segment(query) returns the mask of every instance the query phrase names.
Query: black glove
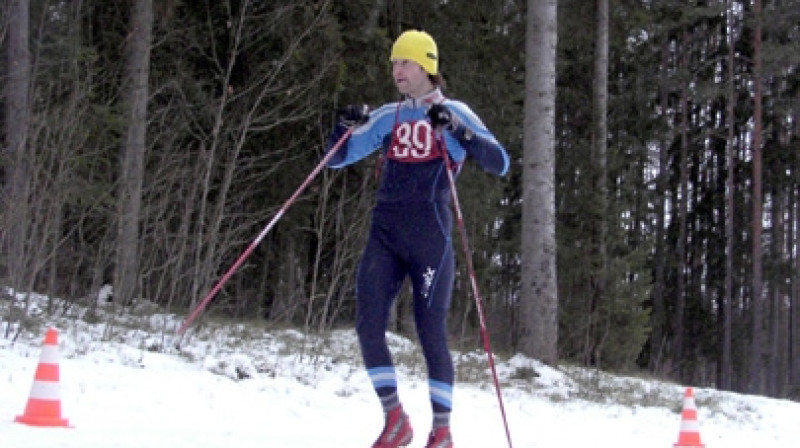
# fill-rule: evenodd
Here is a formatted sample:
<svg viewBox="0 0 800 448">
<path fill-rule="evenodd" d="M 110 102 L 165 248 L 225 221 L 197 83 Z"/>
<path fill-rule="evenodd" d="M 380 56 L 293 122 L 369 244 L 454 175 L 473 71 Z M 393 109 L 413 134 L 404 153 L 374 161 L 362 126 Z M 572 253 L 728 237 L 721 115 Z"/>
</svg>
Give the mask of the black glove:
<svg viewBox="0 0 800 448">
<path fill-rule="evenodd" d="M 435 128 L 441 127 L 449 131 L 455 130 L 458 125 L 458 120 L 446 106 L 439 104 L 434 104 L 428 109 L 427 114 L 432 126 Z"/>
<path fill-rule="evenodd" d="M 349 105 L 344 108 L 337 111 L 337 121 L 347 127 L 358 126 L 366 123 L 369 119 L 369 110 L 367 105 L 363 105 L 359 106 L 355 105 Z"/>
</svg>

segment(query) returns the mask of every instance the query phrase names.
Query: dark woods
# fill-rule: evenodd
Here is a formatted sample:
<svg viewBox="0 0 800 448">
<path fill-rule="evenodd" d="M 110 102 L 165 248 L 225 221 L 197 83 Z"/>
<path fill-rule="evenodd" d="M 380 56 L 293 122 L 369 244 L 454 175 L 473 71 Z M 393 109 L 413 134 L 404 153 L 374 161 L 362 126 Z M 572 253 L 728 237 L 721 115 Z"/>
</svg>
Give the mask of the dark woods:
<svg viewBox="0 0 800 448">
<path fill-rule="evenodd" d="M 465 1 L 352 1 L 184 2 L 175 0 L 54 2 L 13 0 L 0 6 L 3 80 L 2 214 L 0 282 L 17 289 L 77 300 L 95 296 L 105 283 L 115 284 L 114 300 L 122 309 L 143 297 L 181 315 L 193 307 L 225 272 L 318 162 L 337 107 L 351 103 L 377 105 L 397 95 L 389 77 L 388 48 L 405 27 L 422 27 L 437 38 L 448 92 L 469 102 L 511 152 L 514 163 L 508 178 L 496 179 L 467 164 L 460 178 L 459 194 L 494 345 L 500 352 L 513 353 L 531 324 L 520 312 L 520 303 L 537 299 L 520 295 L 522 252 L 523 126 L 525 95 L 525 2 Z M 796 0 L 612 1 L 607 24 L 599 20 L 591 1 L 561 0 L 558 5 L 555 168 L 559 358 L 565 362 L 623 371 L 642 370 L 677 381 L 784 397 L 800 397 L 800 149 L 798 143 L 800 3 Z M 323 171 L 213 300 L 204 315 L 319 331 L 352 325 L 354 269 L 360 255 L 374 189 L 374 168 L 367 163 L 341 171 Z M 460 266 L 449 324 L 455 346 L 480 349 L 480 333 L 467 275 Z M 402 292 L 393 331 L 412 333 L 408 291 Z M 608 47 L 606 88 L 598 93 L 597 48 Z M 25 309 L 2 316 L 6 322 L 23 320 Z M 604 138 L 597 138 L 598 116 L 606 118 Z M 607 25 L 606 43 L 593 30 Z"/>
</svg>

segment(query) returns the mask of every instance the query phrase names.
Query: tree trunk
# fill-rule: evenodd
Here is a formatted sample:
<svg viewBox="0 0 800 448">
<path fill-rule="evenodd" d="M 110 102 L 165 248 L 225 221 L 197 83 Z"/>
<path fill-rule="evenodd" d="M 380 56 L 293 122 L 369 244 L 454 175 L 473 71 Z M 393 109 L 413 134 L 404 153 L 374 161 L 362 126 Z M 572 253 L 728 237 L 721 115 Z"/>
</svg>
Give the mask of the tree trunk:
<svg viewBox="0 0 800 448">
<path fill-rule="evenodd" d="M 554 178 L 555 172 L 555 94 L 557 22 L 557 0 L 529 0 L 527 6 L 526 55 L 524 133 L 523 137 L 522 232 L 521 302 L 520 349 L 523 354 L 536 358 L 550 365 L 555 365 L 558 359 L 557 348 L 557 299 Z"/>
<path fill-rule="evenodd" d="M 595 163 L 597 167 L 596 183 L 597 213 L 595 217 L 597 224 L 596 244 L 599 261 L 595 274 L 596 278 L 592 285 L 592 296 L 589 300 L 589 320 L 584 357 L 584 362 L 588 365 L 595 363 L 599 364 L 600 342 L 602 338 L 597 327 L 602 325 L 602 304 L 608 283 L 607 237 L 608 233 L 608 198 L 607 139 L 608 67 L 608 27 L 609 23 L 608 10 L 608 0 L 596 0 L 594 68 L 593 91 L 592 146 Z"/>
<path fill-rule="evenodd" d="M 788 266 L 790 262 L 786 248 L 786 192 L 779 186 L 773 192 L 771 196 L 772 227 L 771 250 L 771 259 L 778 263 L 781 268 L 770 280 L 771 290 L 769 306 L 768 333 L 768 354 L 769 358 L 767 382 L 767 395 L 773 397 L 778 397 L 786 382 L 788 339 L 787 327 L 788 323 L 786 302 L 789 297 L 786 287 L 788 279 L 781 274 L 783 266 Z"/>
<path fill-rule="evenodd" d="M 662 139 L 659 146 L 658 155 L 659 163 L 656 189 L 657 195 L 656 212 L 655 245 L 653 299 L 653 312 L 651 320 L 652 326 L 650 357 L 649 366 L 652 372 L 664 374 L 667 330 L 667 316 L 665 300 L 666 262 L 665 257 L 666 249 L 665 224 L 666 220 L 668 180 L 670 176 L 669 167 L 669 143 L 672 139 L 671 133 L 667 133 Z M 669 86 L 668 82 L 669 72 L 667 67 L 671 40 L 666 38 L 662 45 L 660 80 L 661 87 L 660 98 L 661 107 L 663 111 L 668 109 Z M 668 114 L 664 112 L 664 120 L 669 120 Z"/>
<path fill-rule="evenodd" d="M 381 12 L 385 11 L 386 5 L 386 0 L 375 0 L 364 23 L 364 34 L 368 36 L 372 36 L 376 33 Z"/>
<path fill-rule="evenodd" d="M 683 357 L 684 317 L 686 300 L 687 244 L 688 208 L 689 182 L 688 155 L 689 149 L 688 132 L 690 124 L 688 111 L 690 90 L 687 83 L 680 93 L 680 129 L 681 135 L 679 169 L 680 170 L 679 201 L 677 218 L 679 222 L 679 234 L 677 244 L 676 276 L 677 284 L 675 295 L 675 310 L 673 316 L 673 347 L 671 359 L 677 362 L 678 377 L 682 379 L 683 369 L 682 363 Z M 688 31 L 684 31 L 683 38 L 681 65 L 681 69 L 684 73 L 688 72 L 688 53 L 690 48 Z"/>
<path fill-rule="evenodd" d="M 748 392 L 755 393 L 764 393 L 764 343 L 766 342 L 763 315 L 764 302 L 763 298 L 762 283 L 763 274 L 762 265 L 762 222 L 763 218 L 762 165 L 762 87 L 761 76 L 762 70 L 761 51 L 762 47 L 761 8 L 761 0 L 755 0 L 753 13 L 755 22 L 753 46 L 753 97 L 754 102 L 753 117 L 752 150 L 752 300 L 751 305 L 752 329 L 749 388 Z"/>
<path fill-rule="evenodd" d="M 152 0 L 132 0 L 131 5 L 131 19 L 130 32 L 126 41 L 126 53 L 125 78 L 122 87 L 128 128 L 125 142 L 122 148 L 120 179 L 118 195 L 118 232 L 114 286 L 115 298 L 122 304 L 127 304 L 133 299 L 139 276 L 139 230 L 146 141 L 149 68 L 153 21 Z"/>
<path fill-rule="evenodd" d="M 726 165 L 727 171 L 725 201 L 726 201 L 725 228 L 725 264 L 724 295 L 722 299 L 721 313 L 720 356 L 718 368 L 717 387 L 723 390 L 731 390 L 732 383 L 731 339 L 732 323 L 732 302 L 734 298 L 733 272 L 734 266 L 734 251 L 733 242 L 734 236 L 735 178 L 735 159 L 734 155 L 735 135 L 735 113 L 736 95 L 735 80 L 736 66 L 735 45 L 733 29 L 733 1 L 729 0 L 727 13 L 728 45 L 728 70 L 727 127 L 726 158 Z"/>
<path fill-rule="evenodd" d="M 2 251 L 5 255 L 5 260 L 0 261 L 0 278 L 7 278 L 10 286 L 15 289 L 23 289 L 29 286 L 30 280 L 26 274 L 26 253 L 25 246 L 28 238 L 27 223 L 29 212 L 29 198 L 28 181 L 30 174 L 30 157 L 27 146 L 31 117 L 30 87 L 31 83 L 31 57 L 29 49 L 30 6 L 28 0 L 12 0 L 9 5 L 7 45 L 7 79 L 5 85 L 5 133 L 7 154 L 2 157 L 10 162 L 0 204 L 3 214 L 3 224 L 0 230 Z"/>
<path fill-rule="evenodd" d="M 788 370 L 789 394 L 794 399 L 800 399 L 800 239 L 797 234 L 800 227 L 800 187 L 795 187 L 790 207 L 791 213 L 790 237 L 789 248 L 793 255 L 792 268 L 792 286 L 789 310 L 789 363 Z"/>
</svg>

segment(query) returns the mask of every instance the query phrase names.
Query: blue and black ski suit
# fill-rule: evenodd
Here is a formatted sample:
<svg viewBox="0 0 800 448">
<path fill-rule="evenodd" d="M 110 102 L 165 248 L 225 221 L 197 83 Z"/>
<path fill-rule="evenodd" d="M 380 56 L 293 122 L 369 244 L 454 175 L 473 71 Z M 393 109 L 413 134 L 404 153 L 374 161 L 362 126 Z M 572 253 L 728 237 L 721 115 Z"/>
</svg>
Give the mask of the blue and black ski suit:
<svg viewBox="0 0 800 448">
<path fill-rule="evenodd" d="M 510 166 L 507 152 L 466 104 L 446 98 L 438 88 L 424 97 L 386 104 L 370 112 L 367 123 L 357 128 L 327 164 L 335 169 L 357 162 L 380 148 L 383 152 L 380 180 L 368 240 L 358 268 L 356 283 L 357 309 L 356 329 L 366 369 L 378 396 L 382 398 L 397 394 L 397 380 L 393 363 L 385 338 L 391 307 L 406 277 L 410 278 L 413 290 L 413 309 L 416 328 L 428 370 L 430 397 L 434 413 L 451 411 L 454 368 L 447 342 L 446 317 L 450 302 L 454 278 L 454 254 L 451 240 L 453 217 L 450 207 L 451 191 L 442 151 L 447 151 L 455 175 L 467 155 L 476 160 L 483 169 L 497 175 L 504 175 Z M 436 133 L 425 114 L 432 104 L 445 105 L 457 119 L 458 125 L 454 130 Z M 338 123 L 330 137 L 329 149 L 345 134 L 347 127 Z"/>
</svg>

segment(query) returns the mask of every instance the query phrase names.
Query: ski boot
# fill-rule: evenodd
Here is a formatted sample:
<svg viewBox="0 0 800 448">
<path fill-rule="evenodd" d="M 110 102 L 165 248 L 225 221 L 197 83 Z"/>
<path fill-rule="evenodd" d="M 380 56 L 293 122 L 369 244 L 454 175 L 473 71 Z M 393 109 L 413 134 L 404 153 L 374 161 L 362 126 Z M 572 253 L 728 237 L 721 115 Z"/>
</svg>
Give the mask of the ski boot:
<svg viewBox="0 0 800 448">
<path fill-rule="evenodd" d="M 454 447 L 449 429 L 449 427 L 439 427 L 432 430 L 429 436 L 428 441 L 425 448 L 452 448 Z"/>
<path fill-rule="evenodd" d="M 413 431 L 410 425 L 408 416 L 403 410 L 401 406 L 397 407 L 387 412 L 385 416 L 385 425 L 383 430 L 378 438 L 372 446 L 372 448 L 392 448 L 405 447 L 411 443 L 413 436 Z"/>
</svg>

